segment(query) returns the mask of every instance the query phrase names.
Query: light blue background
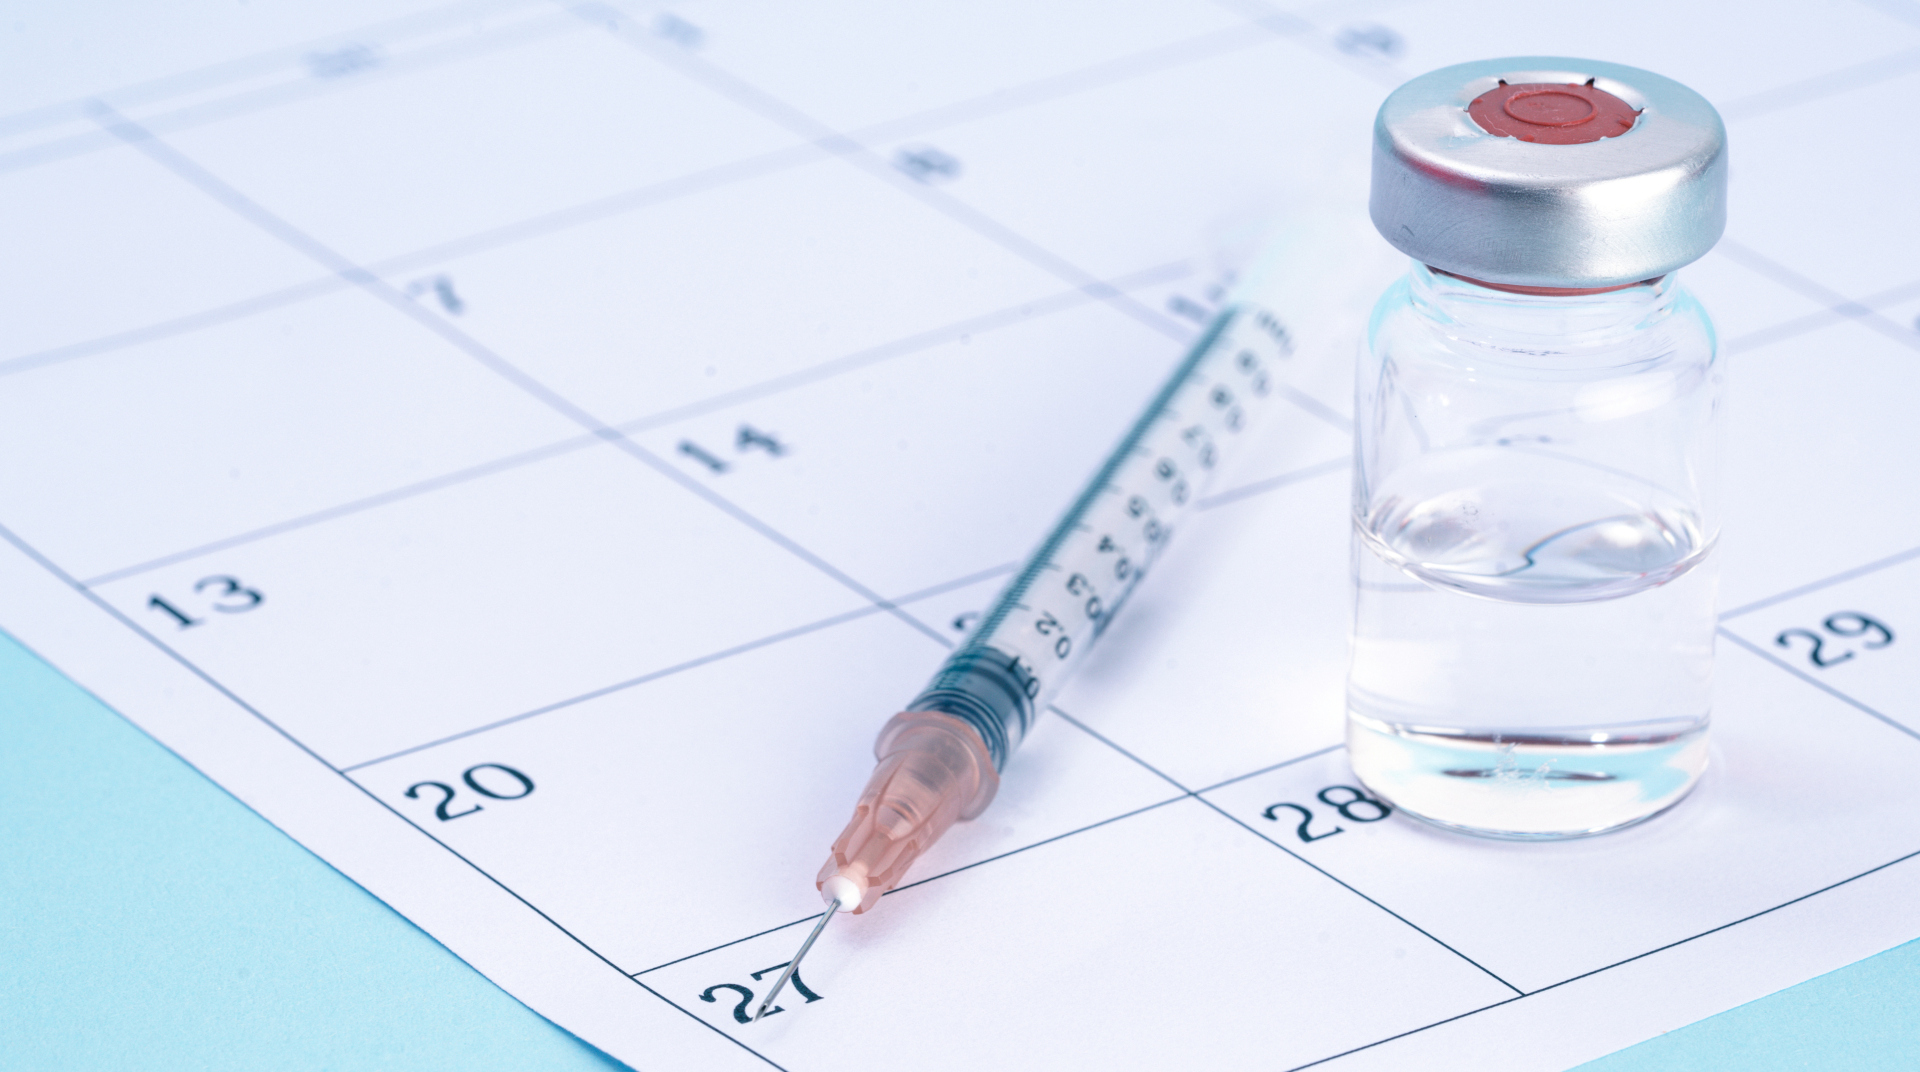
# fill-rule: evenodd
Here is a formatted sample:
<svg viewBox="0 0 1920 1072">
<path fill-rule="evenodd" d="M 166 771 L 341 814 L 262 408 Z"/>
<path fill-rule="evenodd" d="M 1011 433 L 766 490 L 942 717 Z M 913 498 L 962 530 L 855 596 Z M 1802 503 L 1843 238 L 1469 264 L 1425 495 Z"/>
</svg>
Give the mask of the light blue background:
<svg viewBox="0 0 1920 1072">
<path fill-rule="evenodd" d="M 401 917 L 293 842 L 8 638 L 0 639 L 0 1069 L 396 1070 L 609 1072 L 624 1067 L 520 1005 Z M 1920 1055 L 1920 941 L 1586 1065 L 1581 1072 L 1845 1069 L 1853 1072 L 1915 1068 Z"/>
</svg>

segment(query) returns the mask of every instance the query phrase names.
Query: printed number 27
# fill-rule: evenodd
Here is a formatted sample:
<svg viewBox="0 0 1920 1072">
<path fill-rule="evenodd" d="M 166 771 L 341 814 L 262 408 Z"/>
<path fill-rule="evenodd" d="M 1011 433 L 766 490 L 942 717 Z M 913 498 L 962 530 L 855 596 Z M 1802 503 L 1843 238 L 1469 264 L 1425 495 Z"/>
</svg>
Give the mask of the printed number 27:
<svg viewBox="0 0 1920 1072">
<path fill-rule="evenodd" d="M 737 1023 L 745 1024 L 753 1022 L 747 1011 L 754 997 L 753 991 L 744 985 L 732 983 L 723 983 L 709 987 L 698 996 L 702 1002 L 717 1003 L 716 991 L 728 990 L 740 995 L 731 1014 Z M 795 971 L 790 980 L 792 987 L 809 1003 L 823 999 L 822 995 L 815 993 L 801 979 L 799 972 Z M 788 961 L 751 973 L 751 978 L 757 983 L 761 982 L 763 976 L 787 967 Z M 784 1011 L 783 1006 L 776 1006 L 768 1011 L 768 1016 Z"/>
</svg>

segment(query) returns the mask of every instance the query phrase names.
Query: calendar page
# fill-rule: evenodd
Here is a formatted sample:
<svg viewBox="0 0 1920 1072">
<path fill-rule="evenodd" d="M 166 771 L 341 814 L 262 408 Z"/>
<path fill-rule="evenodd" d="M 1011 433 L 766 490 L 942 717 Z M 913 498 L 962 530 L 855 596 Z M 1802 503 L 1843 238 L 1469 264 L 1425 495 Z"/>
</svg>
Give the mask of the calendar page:
<svg viewBox="0 0 1920 1072">
<path fill-rule="evenodd" d="M 1904 0 L 1543 6 L 1530 0 L 1108 0 L 551 5 L 493 0 L 457 5 L 278 5 L 228 17 L 50 10 L 7 40 L 0 106 L 0 626 L 539 1013 L 640 1070 L 902 1068 L 1563 1069 L 1920 936 L 1920 525 L 1910 461 L 1920 456 L 1920 150 L 1885 126 L 1886 103 L 1920 97 L 1920 5 Z M 1595 839 L 1527 845 L 1451 836 L 1362 799 L 1343 752 L 1352 350 L 1325 346 L 1283 412 L 1210 495 L 1007 770 L 992 809 L 953 830 L 873 912 L 836 923 L 766 1019 L 750 1013 L 822 909 L 813 878 L 871 768 L 874 733 L 918 689 L 1214 315 L 1216 236 L 1308 194 L 1364 204 L 1372 114 L 1394 85 L 1439 65 L 1512 53 L 1586 56 L 1650 68 L 1702 91 L 1729 122 L 1732 224 L 1717 250 L 1680 274 L 1714 315 L 1730 386 L 1717 703 L 1710 770 L 1692 798 L 1656 822 Z"/>
</svg>

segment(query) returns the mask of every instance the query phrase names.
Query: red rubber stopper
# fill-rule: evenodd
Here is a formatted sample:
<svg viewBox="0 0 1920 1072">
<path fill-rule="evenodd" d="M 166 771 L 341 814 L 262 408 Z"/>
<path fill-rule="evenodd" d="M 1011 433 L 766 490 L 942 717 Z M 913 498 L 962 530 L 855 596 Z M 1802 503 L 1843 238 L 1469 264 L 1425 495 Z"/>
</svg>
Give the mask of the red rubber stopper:
<svg viewBox="0 0 1920 1072">
<path fill-rule="evenodd" d="M 1639 114 L 1627 102 L 1590 84 L 1565 84 L 1543 83 L 1509 84 L 1503 83 L 1472 101 L 1467 111 L 1475 122 L 1490 134 L 1541 144 L 1585 144 L 1616 136 L 1632 129 Z"/>
</svg>

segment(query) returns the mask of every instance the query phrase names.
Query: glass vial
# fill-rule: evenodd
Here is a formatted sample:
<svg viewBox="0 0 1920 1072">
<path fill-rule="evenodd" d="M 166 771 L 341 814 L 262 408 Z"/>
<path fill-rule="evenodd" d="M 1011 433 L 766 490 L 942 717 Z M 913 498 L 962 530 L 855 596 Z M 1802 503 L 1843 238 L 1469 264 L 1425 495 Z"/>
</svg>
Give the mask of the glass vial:
<svg viewBox="0 0 1920 1072">
<path fill-rule="evenodd" d="M 1447 827 L 1504 838 L 1564 838 L 1606 832 L 1657 815 L 1689 792 L 1706 766 L 1715 619 L 1718 415 L 1722 378 L 1709 318 L 1676 280 L 1675 270 L 1710 249 L 1724 221 L 1724 135 L 1710 106 L 1682 86 L 1638 70 L 1583 61 L 1526 59 L 1463 65 L 1419 78 L 1390 97 L 1377 122 L 1373 214 L 1383 234 L 1415 261 L 1375 308 L 1357 378 L 1353 562 L 1355 625 L 1348 690 L 1348 751 L 1356 773 L 1371 790 L 1406 812 Z"/>
</svg>

